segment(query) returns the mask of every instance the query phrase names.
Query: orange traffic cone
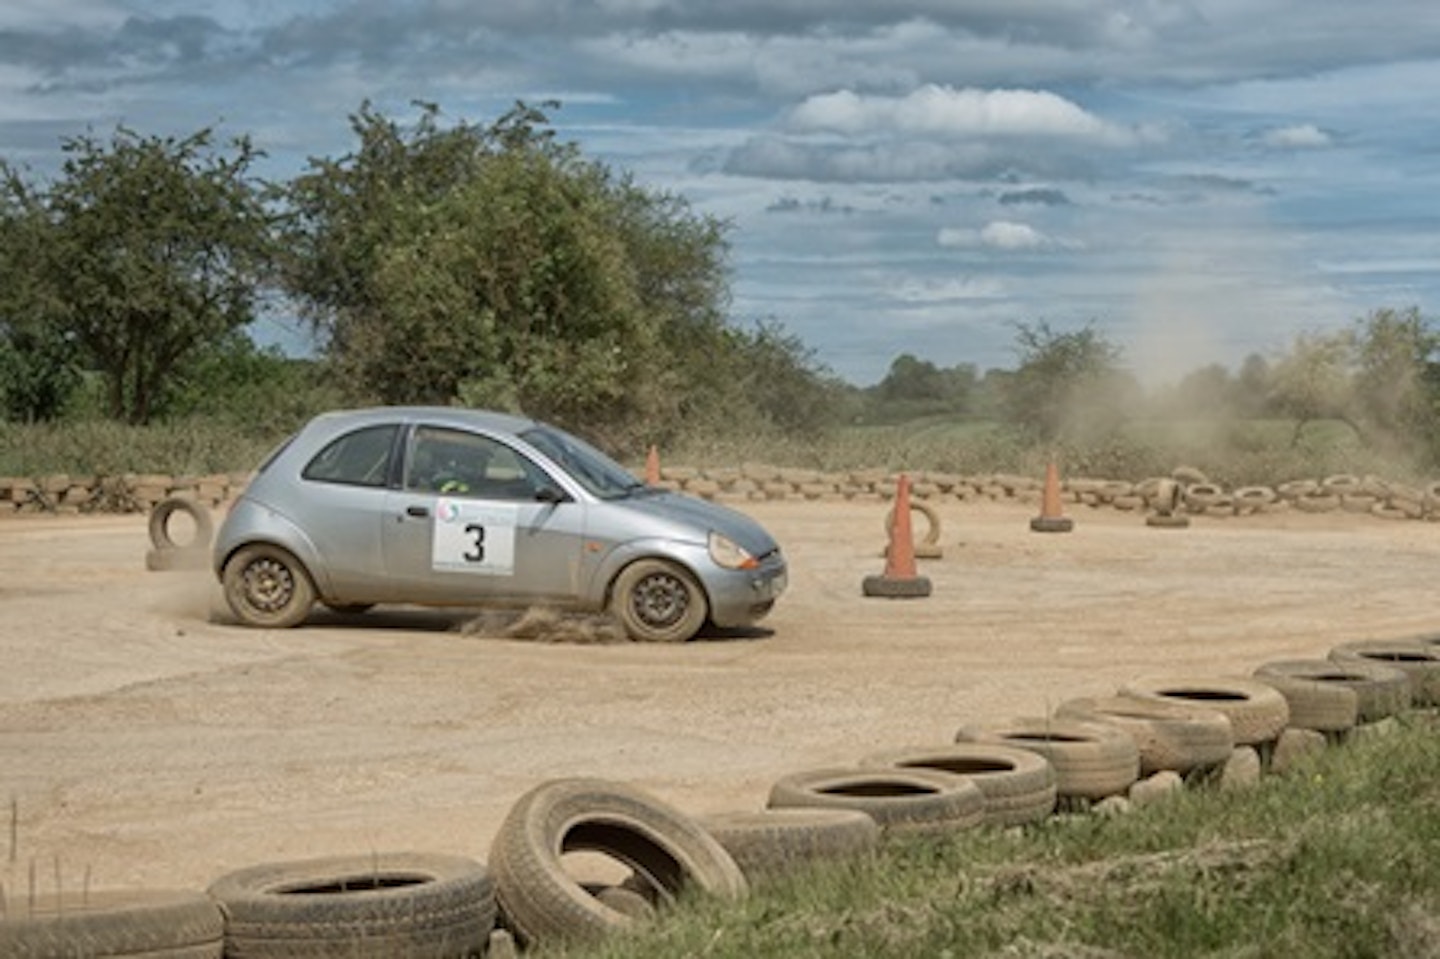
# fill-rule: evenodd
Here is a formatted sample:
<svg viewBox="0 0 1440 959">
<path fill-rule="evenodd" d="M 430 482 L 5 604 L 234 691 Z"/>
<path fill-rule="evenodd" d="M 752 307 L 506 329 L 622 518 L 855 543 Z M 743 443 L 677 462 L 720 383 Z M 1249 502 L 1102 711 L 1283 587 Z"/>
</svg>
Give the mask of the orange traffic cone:
<svg viewBox="0 0 1440 959">
<path fill-rule="evenodd" d="M 1073 521 L 1062 515 L 1058 471 L 1055 463 L 1052 459 L 1047 465 L 1042 498 L 1041 514 L 1030 521 L 1030 529 L 1039 532 L 1070 532 L 1073 528 Z"/>
<path fill-rule="evenodd" d="M 862 591 L 865 596 L 897 598 L 915 598 L 929 596 L 931 592 L 931 581 L 926 577 L 918 575 L 911 526 L 908 476 L 902 473 L 897 484 L 893 523 L 890 527 L 889 544 L 886 551 L 886 565 L 883 574 L 866 576 L 862 582 Z"/>
<path fill-rule="evenodd" d="M 660 467 L 657 447 L 652 444 L 649 449 L 646 460 L 645 467 L 645 484 L 653 486 L 660 484 Z"/>
</svg>

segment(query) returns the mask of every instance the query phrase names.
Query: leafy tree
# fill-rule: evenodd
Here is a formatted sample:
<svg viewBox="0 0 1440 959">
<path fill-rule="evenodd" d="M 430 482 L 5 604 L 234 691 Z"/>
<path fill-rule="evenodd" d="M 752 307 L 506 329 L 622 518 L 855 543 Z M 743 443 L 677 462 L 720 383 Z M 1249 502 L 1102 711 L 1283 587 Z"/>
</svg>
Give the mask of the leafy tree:
<svg viewBox="0 0 1440 959">
<path fill-rule="evenodd" d="M 1270 403 L 1277 411 L 1295 419 L 1295 426 L 1292 436 L 1292 446 L 1298 445 L 1306 425 L 1321 419 L 1338 419 L 1348 423 L 1359 435 L 1362 431 L 1352 414 L 1354 407 L 1354 385 L 1350 375 L 1354 338 L 1350 330 L 1336 333 L 1302 332 L 1294 338 L 1289 352 L 1277 360 L 1272 369 Z"/>
<path fill-rule="evenodd" d="M 1016 323 L 1016 343 L 1020 361 L 1007 385 L 1007 413 L 1011 422 L 1041 441 L 1049 444 L 1061 439 L 1082 439 L 1110 433 L 1127 415 L 1127 403 L 1133 401 L 1139 389 L 1132 378 L 1121 366 L 1122 351 L 1089 325 L 1072 332 L 1056 332 L 1044 320 L 1033 325 Z"/>
<path fill-rule="evenodd" d="M 75 349 L 62 333 L 45 325 L 37 314 L 40 291 L 26 260 L 43 239 L 43 213 L 25 201 L 25 194 L 18 184 L 9 183 L 0 194 L 0 415 L 23 422 L 58 418 L 81 379 Z M 14 178 L 13 171 L 3 170 L 8 181 Z"/>
<path fill-rule="evenodd" d="M 258 183 L 250 178 L 249 168 L 259 154 L 244 137 L 231 141 L 229 153 L 218 151 L 208 128 L 182 139 L 141 136 L 121 127 L 107 144 L 87 135 L 64 140 L 62 175 L 46 187 L 34 186 L 2 162 L 7 209 L 21 212 L 26 243 L 20 249 L 7 242 L 2 316 L 23 318 L 43 344 L 73 346 L 81 363 L 103 377 L 109 414 L 132 423 L 144 423 L 157 413 L 167 383 L 201 347 L 252 322 L 269 250 L 269 226 Z"/>
<path fill-rule="evenodd" d="M 242 435 L 266 438 L 289 433 L 314 414 L 343 403 L 340 394 L 323 374 L 317 360 L 287 357 L 276 347 L 259 348 L 246 334 L 236 330 L 203 347 L 167 385 L 164 405 L 168 415 L 201 417 L 224 424 Z"/>
<path fill-rule="evenodd" d="M 1380 309 L 1357 321 L 1352 333 L 1354 371 L 1353 376 L 1354 418 L 1363 425 L 1368 444 L 1391 454 L 1434 449 L 1440 432 L 1434 424 L 1440 396 L 1440 367 L 1436 361 L 1440 338 L 1414 307 L 1403 311 Z"/>
<path fill-rule="evenodd" d="M 360 146 L 341 160 L 316 160 L 288 189 L 286 283 L 321 336 L 325 353 L 348 382 L 363 383 L 374 398 L 387 402 L 453 402 L 521 409 L 620 443 L 683 420 L 689 407 L 707 400 L 689 381 L 713 382 L 713 370 L 729 368 L 712 352 L 745 343 L 727 335 L 723 314 L 725 287 L 723 224 L 693 214 L 679 198 L 646 191 L 553 139 L 542 113 L 522 104 L 488 127 L 463 123 L 443 128 L 434 105 L 422 105 L 418 121 L 408 129 L 364 106 L 351 122 Z"/>
</svg>

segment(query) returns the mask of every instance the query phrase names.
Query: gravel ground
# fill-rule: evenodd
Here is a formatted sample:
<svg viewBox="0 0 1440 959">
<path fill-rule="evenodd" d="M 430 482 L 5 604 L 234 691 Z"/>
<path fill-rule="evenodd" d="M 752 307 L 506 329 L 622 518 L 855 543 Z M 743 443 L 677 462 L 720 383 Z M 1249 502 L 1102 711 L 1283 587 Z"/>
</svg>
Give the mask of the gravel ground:
<svg viewBox="0 0 1440 959">
<path fill-rule="evenodd" d="M 1349 514 L 1196 518 L 1189 530 L 1153 530 L 1135 513 L 1077 508 L 1070 534 L 1038 534 L 1028 528 L 1033 508 L 1011 503 L 941 504 L 943 557 L 919 563 L 934 588 L 928 599 L 865 599 L 859 583 L 883 568 L 885 504 L 786 502 L 745 506 L 777 535 L 791 561 L 791 587 L 761 630 L 713 635 L 676 647 L 607 642 L 604 631 L 534 629 L 517 639 L 466 614 L 399 608 L 346 617 L 319 611 L 300 629 L 262 632 L 233 625 L 208 572 L 148 572 L 144 516 L 0 519 L 0 796 L 9 828 L 0 833 L 0 879 L 11 898 L 35 889 L 202 887 L 223 873 L 265 861 L 404 850 L 486 856 L 493 833 L 517 796 L 547 778 L 593 775 L 628 781 L 697 814 L 761 808 L 773 780 L 798 769 L 849 762 L 878 748 L 947 743 L 961 725 L 1045 713 L 1070 696 L 1103 695 L 1143 675 L 1238 676 L 1271 659 L 1322 657 L 1339 641 L 1408 635 L 1440 628 L 1431 575 L 1440 560 L 1440 528 Z"/>
</svg>

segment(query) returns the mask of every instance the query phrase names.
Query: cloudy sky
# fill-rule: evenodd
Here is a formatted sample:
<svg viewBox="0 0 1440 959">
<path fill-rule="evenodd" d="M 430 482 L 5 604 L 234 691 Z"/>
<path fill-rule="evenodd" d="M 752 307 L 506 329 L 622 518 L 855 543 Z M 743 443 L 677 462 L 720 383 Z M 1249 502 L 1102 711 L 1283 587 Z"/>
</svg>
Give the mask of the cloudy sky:
<svg viewBox="0 0 1440 959">
<path fill-rule="evenodd" d="M 249 136 L 269 154 L 264 174 L 288 178 L 311 156 L 341 156 L 352 145 L 346 120 L 366 99 L 391 117 L 413 117 L 412 100 L 434 101 L 448 117 L 486 123 L 519 101 L 559 100 L 554 125 L 593 156 L 731 222 L 733 313 L 736 322 L 777 321 L 813 349 L 819 361 L 857 385 L 879 381 L 895 356 L 908 352 L 944 366 L 1014 367 L 1015 323 L 1047 323 L 1058 332 L 1092 325 L 1118 345 L 1141 378 L 1157 384 L 1213 361 L 1235 368 L 1248 353 L 1276 356 L 1298 332 L 1337 329 L 1381 306 L 1436 311 L 1440 287 L 1440 19 L 1430 0 L 431 0 L 7 0 L 0 7 L 0 155 L 41 175 L 56 168 L 62 137 L 88 131 L 107 136 L 121 123 L 143 134 L 189 133 L 206 126 Z"/>
</svg>

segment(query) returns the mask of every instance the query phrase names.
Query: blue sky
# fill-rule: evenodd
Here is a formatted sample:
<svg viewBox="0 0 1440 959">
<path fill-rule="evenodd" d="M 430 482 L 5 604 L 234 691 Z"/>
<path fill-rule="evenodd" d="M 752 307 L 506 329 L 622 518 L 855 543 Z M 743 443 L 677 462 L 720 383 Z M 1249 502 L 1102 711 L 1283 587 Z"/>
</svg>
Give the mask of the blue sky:
<svg viewBox="0 0 1440 959">
<path fill-rule="evenodd" d="M 908 352 L 942 366 L 1013 367 L 1016 322 L 1069 330 L 1091 324 L 1118 345 L 1141 380 L 1158 385 L 1213 361 L 1235 368 L 1248 353 L 1276 357 L 1299 332 L 1335 330 L 1382 306 L 1435 312 L 1440 279 L 1440 25 L 1432 0 L 930 0 L 921 3 L 878 0 L 414 0 L 8 0 L 0 10 L 0 155 L 41 175 L 56 168 L 62 137 L 125 125 L 143 134 L 189 133 L 206 126 L 249 136 L 269 154 L 264 174 L 288 178 L 311 156 L 339 156 L 352 146 L 346 118 L 367 100 L 392 117 L 412 117 L 411 100 L 434 101 L 451 118 L 488 122 L 517 102 L 559 101 L 555 127 L 590 155 L 731 222 L 732 314 L 736 322 L 778 321 L 833 371 L 858 385 L 879 381 L 895 356 Z"/>
</svg>

